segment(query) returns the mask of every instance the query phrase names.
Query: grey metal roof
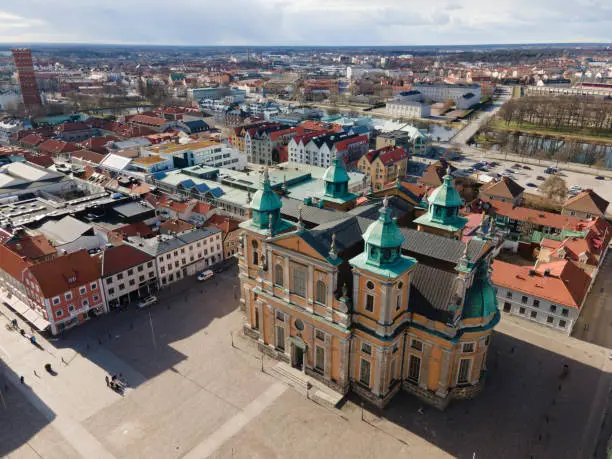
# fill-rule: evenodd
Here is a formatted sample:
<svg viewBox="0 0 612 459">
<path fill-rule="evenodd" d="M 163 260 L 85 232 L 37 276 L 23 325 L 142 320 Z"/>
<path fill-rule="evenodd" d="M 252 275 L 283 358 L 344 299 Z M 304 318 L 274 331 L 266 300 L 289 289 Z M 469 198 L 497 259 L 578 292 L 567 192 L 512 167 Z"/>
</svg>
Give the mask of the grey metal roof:
<svg viewBox="0 0 612 459">
<path fill-rule="evenodd" d="M 128 242 L 134 247 L 152 256 L 155 256 L 175 250 L 185 245 L 205 238 L 221 231 L 216 228 L 201 228 L 176 236 L 161 235 L 150 239 L 145 239 L 138 237 L 129 237 Z"/>
<path fill-rule="evenodd" d="M 89 225 L 71 216 L 66 216 L 57 221 L 49 221 L 43 224 L 39 229 L 45 236 L 59 245 L 74 241 L 81 236 L 89 232 L 93 232 L 92 226 Z"/>
<path fill-rule="evenodd" d="M 461 241 L 439 236 L 432 234 L 411 229 L 405 228 L 400 229 L 405 238 L 402 249 L 418 259 L 420 255 L 444 261 L 450 263 L 457 264 L 461 258 L 465 249 L 465 244 Z M 473 262 L 481 257 L 486 242 L 474 238 L 469 241 L 468 248 L 468 256 Z"/>
<path fill-rule="evenodd" d="M 453 313 L 449 311 L 449 305 L 451 305 L 457 273 L 445 271 L 423 263 L 417 263 L 411 278 L 410 289 L 409 310 L 422 314 L 431 319 L 441 321 L 445 323 L 452 319 Z"/>
<path fill-rule="evenodd" d="M 299 208 L 302 207 L 302 218 L 304 222 L 316 224 L 330 222 L 348 217 L 345 212 L 331 210 L 305 205 L 302 201 L 290 198 L 281 198 L 282 204 L 281 213 L 283 217 L 287 217 L 294 221 L 297 221 L 299 216 Z"/>
<path fill-rule="evenodd" d="M 217 228 L 200 228 L 189 232 L 185 233 L 179 235 L 178 238 L 182 240 L 186 243 L 191 243 L 198 240 L 203 239 L 217 233 L 221 233 L 221 230 Z"/>
<path fill-rule="evenodd" d="M 128 203 L 119 205 L 114 207 L 114 210 L 119 214 L 127 218 L 134 217 L 145 214 L 149 214 L 152 213 L 152 209 L 148 207 L 144 206 L 138 202 L 133 201 Z"/>
</svg>

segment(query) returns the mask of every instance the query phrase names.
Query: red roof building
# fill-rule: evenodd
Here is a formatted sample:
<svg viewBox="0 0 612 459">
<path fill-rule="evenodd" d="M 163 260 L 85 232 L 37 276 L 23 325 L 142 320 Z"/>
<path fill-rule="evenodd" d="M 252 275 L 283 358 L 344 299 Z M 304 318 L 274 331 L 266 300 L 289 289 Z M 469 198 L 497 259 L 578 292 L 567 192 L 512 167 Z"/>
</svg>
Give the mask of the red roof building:
<svg viewBox="0 0 612 459">
<path fill-rule="evenodd" d="M 50 139 L 45 141 L 38 146 L 40 152 L 55 156 L 74 151 L 78 150 L 78 146 L 74 143 L 62 141 L 60 140 Z"/>
</svg>

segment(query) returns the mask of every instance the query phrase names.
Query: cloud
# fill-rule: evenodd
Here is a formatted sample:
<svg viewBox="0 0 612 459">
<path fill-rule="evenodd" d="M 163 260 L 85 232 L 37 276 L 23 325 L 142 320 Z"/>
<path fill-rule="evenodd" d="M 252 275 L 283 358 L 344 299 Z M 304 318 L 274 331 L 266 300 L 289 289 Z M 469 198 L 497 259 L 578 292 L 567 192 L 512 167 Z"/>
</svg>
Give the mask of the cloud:
<svg viewBox="0 0 612 459">
<path fill-rule="evenodd" d="M 413 0 L 214 0 L 106 0 L 102 3 L 97 0 L 20 0 L 6 3 L 0 12 L 0 41 L 127 43 L 190 45 L 389 45 L 508 43 L 543 42 L 567 42 L 578 37 L 589 37 L 594 41 L 612 42 L 612 2 L 600 0 L 508 0 L 504 3 L 487 0 L 430 0 L 424 2 Z"/>
</svg>

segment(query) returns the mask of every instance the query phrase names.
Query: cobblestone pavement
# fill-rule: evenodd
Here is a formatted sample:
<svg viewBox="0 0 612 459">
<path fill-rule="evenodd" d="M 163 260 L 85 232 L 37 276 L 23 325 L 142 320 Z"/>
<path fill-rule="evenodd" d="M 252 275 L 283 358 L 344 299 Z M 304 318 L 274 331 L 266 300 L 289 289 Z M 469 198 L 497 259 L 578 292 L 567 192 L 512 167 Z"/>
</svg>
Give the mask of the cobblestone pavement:
<svg viewBox="0 0 612 459">
<path fill-rule="evenodd" d="M 0 411 L 0 420 L 18 418 L 7 443 L 0 432 L 0 456 L 33 458 L 32 445 L 42 457 L 97 457 L 83 454 L 84 449 L 95 447 L 109 458 L 197 458 L 380 457 L 424 458 L 460 457 L 473 458 L 504 457 L 571 458 L 584 457 L 594 440 L 584 433 L 600 421 L 597 402 L 605 376 L 606 352 L 598 347 L 563 336 L 552 335 L 545 328 L 504 318 L 493 341 L 486 389 L 478 400 L 453 403 L 444 414 L 422 405 L 415 398 L 401 393 L 384 412 L 366 408 L 363 412 L 358 402 L 350 397 L 339 410 L 322 407 L 261 371 L 262 363 L 254 347 L 237 335 L 244 319 L 237 307 L 235 271 L 229 271 L 204 284 L 188 280 L 160 294 L 160 303 L 149 310 L 134 309 L 101 317 L 74 329 L 40 351 L 0 324 L 0 355 L 15 370 L 6 376 L 9 386 L 8 409 Z M 59 372 L 55 378 L 44 374 L 30 385 L 24 395 L 16 389 L 18 374 L 40 367 L 52 357 Z M 104 383 L 104 374 L 120 372 L 128 378 L 130 387 L 123 398 L 110 391 Z M 564 379 L 559 378 L 562 365 L 568 361 L 571 373 Z M 86 433 L 75 438 L 71 428 L 81 429 Z M 274 364 L 264 359 L 264 368 Z M 60 364 L 62 355 L 69 365 Z"/>
</svg>

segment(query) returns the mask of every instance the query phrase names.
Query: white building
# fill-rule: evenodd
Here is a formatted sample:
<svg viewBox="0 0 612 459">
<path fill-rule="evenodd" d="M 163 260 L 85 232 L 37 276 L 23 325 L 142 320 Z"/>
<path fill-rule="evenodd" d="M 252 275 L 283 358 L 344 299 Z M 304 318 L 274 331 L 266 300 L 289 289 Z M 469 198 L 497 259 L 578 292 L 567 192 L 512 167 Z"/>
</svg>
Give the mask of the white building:
<svg viewBox="0 0 612 459">
<path fill-rule="evenodd" d="M 493 264 L 492 281 L 494 285 L 501 311 L 526 319 L 533 321 L 569 335 L 572 331 L 592 282 L 590 276 L 572 262 L 567 260 L 543 264 L 535 268 L 527 266 L 519 266 L 496 260 Z"/>
<path fill-rule="evenodd" d="M 174 144 L 164 144 L 153 147 L 148 150 L 148 153 L 158 155 L 165 158 L 178 157 L 183 157 L 186 166 L 200 165 L 237 170 L 245 170 L 247 163 L 247 155 L 236 149 L 224 144 L 208 140 L 204 140 L 180 145 Z"/>
<path fill-rule="evenodd" d="M 386 111 L 389 115 L 396 116 L 400 118 L 428 118 L 431 114 L 431 105 L 415 101 L 410 101 L 394 100 L 386 104 Z"/>
<path fill-rule="evenodd" d="M 11 136 L 25 129 L 23 121 L 16 119 L 8 119 L 0 121 L 0 145 L 9 145 Z"/>
<path fill-rule="evenodd" d="M 413 86 L 414 91 L 418 91 L 422 94 L 424 99 L 430 99 L 436 102 L 443 102 L 449 99 L 454 101 L 458 109 L 466 109 L 480 102 L 481 96 L 481 87 L 477 84 L 446 84 L 420 83 Z"/>
<path fill-rule="evenodd" d="M 154 238 L 146 239 L 135 237 L 128 238 L 128 243 L 138 249 L 147 253 L 155 258 L 158 282 L 159 287 L 164 287 L 185 277 L 194 275 L 201 271 L 210 267 L 223 260 L 222 234 L 221 230 L 214 228 L 200 228 L 177 236 L 159 235 Z"/>
<path fill-rule="evenodd" d="M 101 254 L 102 284 L 107 302 L 109 308 L 118 307 L 148 296 L 157 290 L 157 270 L 152 256 L 128 244 L 124 244 L 106 250 Z"/>
</svg>

